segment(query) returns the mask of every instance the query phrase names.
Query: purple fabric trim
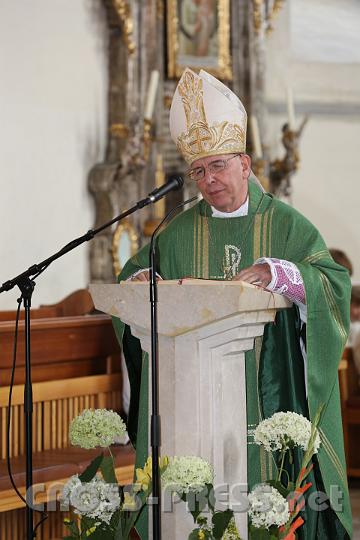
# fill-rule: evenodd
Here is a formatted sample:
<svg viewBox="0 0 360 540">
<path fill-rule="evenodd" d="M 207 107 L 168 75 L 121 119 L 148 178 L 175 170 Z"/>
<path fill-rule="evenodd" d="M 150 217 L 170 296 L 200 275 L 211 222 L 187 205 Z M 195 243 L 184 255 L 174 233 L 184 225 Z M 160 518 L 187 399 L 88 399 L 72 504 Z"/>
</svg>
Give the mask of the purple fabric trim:
<svg viewBox="0 0 360 540">
<path fill-rule="evenodd" d="M 266 262 L 270 265 L 273 277 L 272 283 L 271 283 L 273 291 L 284 295 L 294 302 L 305 304 L 305 293 L 304 284 L 300 273 L 296 265 L 288 261 L 274 258 L 266 258 Z"/>
</svg>

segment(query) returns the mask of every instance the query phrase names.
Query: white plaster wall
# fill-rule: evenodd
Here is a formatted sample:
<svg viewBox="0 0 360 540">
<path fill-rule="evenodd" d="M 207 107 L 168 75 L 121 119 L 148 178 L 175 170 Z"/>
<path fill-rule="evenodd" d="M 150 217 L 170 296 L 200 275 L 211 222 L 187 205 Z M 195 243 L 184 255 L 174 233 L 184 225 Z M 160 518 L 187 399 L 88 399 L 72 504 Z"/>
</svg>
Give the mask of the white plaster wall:
<svg viewBox="0 0 360 540">
<path fill-rule="evenodd" d="M 28 0 L 24 2 L 0 0 L 0 219 L 1 229 L 0 252 L 0 283 L 16 275 L 32 264 L 46 258 L 76 236 L 80 236 L 93 226 L 93 203 L 87 188 L 87 175 L 93 164 L 103 159 L 106 136 L 107 48 L 107 33 L 103 9 L 99 0 Z M 33 305 L 57 302 L 75 289 L 85 287 L 88 282 L 88 246 L 83 246 L 52 265 L 38 280 L 33 299 Z M 0 309 L 15 309 L 19 290 L 0 294 Z"/>
<path fill-rule="evenodd" d="M 300 145 L 301 168 L 293 178 L 293 205 L 317 226 L 329 246 L 344 249 L 354 264 L 354 281 L 360 281 L 360 175 L 359 171 L 360 111 L 360 33 L 354 30 L 360 28 L 360 10 L 357 0 L 344 0 L 344 6 L 335 0 L 321 0 L 315 3 L 311 0 L 289 0 L 274 23 L 275 31 L 267 40 L 267 97 L 269 113 L 265 138 L 272 158 L 283 156 L 284 150 L 280 142 L 281 126 L 286 120 L 286 85 L 290 84 L 293 90 L 298 124 L 306 113 L 310 114 L 310 119 L 304 130 Z M 337 38 L 340 28 L 342 33 L 341 43 Z"/>
<path fill-rule="evenodd" d="M 298 174 L 294 178 L 294 189 L 293 204 L 301 212 L 320 230 L 328 246 L 333 247 L 338 247 L 346 252 L 354 263 L 355 271 L 354 279 L 360 280 L 360 219 L 359 215 L 360 189 L 359 183 L 360 179 L 357 153 L 359 153 L 358 141 L 360 140 L 360 119 L 330 117 L 326 116 L 310 120 L 305 132 L 301 147 L 302 163 Z M 317 147 L 317 153 L 312 150 Z"/>
</svg>

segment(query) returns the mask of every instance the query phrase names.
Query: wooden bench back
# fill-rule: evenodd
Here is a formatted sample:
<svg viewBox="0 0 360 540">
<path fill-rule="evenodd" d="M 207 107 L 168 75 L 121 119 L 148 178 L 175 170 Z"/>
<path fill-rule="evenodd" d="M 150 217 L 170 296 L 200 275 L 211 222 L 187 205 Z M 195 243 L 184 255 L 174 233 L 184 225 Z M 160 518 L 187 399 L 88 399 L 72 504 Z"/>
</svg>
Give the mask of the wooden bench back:
<svg viewBox="0 0 360 540">
<path fill-rule="evenodd" d="M 33 383 L 33 451 L 39 452 L 45 450 L 69 447 L 68 430 L 71 420 L 86 408 L 104 408 L 121 411 L 121 373 L 115 373 L 108 375 L 99 375 L 60 380 Z M 11 457 L 25 454 L 25 443 L 24 392 L 24 385 L 17 385 L 13 387 L 11 414 L 10 451 Z M 7 414 L 9 387 L 1 387 L 0 392 L 0 417 L 1 451 L 0 459 L 6 459 L 6 442 Z"/>
<path fill-rule="evenodd" d="M 92 313 L 94 310 L 94 305 L 90 294 L 87 289 L 80 289 L 75 291 L 59 302 L 55 304 L 47 305 L 42 305 L 38 308 L 31 308 L 31 318 L 33 319 L 58 317 L 75 316 L 83 315 Z M 11 321 L 16 319 L 16 310 L 0 310 L 0 321 Z M 24 310 L 22 309 L 20 313 L 20 319 L 24 320 Z"/>
</svg>

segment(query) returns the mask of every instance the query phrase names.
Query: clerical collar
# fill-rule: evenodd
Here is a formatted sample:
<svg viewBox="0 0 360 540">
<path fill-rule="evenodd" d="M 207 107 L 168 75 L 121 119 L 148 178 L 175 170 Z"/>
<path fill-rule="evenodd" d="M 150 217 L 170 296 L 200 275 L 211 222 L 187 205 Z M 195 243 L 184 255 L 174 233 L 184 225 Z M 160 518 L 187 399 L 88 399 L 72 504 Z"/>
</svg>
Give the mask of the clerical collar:
<svg viewBox="0 0 360 540">
<path fill-rule="evenodd" d="M 248 214 L 249 202 L 249 197 L 247 197 L 246 201 L 236 210 L 232 212 L 226 213 L 228 212 L 222 212 L 211 206 L 212 213 L 212 217 L 221 218 L 231 218 L 236 217 L 247 216 Z"/>
</svg>

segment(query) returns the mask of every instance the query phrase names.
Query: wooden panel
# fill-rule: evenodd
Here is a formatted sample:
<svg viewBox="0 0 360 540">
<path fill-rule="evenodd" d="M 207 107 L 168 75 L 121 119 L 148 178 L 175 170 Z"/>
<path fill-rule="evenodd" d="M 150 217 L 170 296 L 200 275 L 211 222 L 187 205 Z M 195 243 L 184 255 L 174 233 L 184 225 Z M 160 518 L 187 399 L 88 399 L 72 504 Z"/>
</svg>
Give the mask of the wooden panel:
<svg viewBox="0 0 360 540">
<path fill-rule="evenodd" d="M 110 370 L 107 369 L 107 358 L 103 357 L 82 358 L 69 360 L 65 359 L 41 364 L 32 365 L 32 382 L 39 382 L 57 379 L 63 379 L 116 372 L 120 372 L 121 368 L 119 351 L 111 357 L 110 356 L 112 369 Z M 8 386 L 10 383 L 11 371 L 10 367 L 0 368 L 1 378 L 1 382 L 0 386 Z M 15 373 L 14 384 L 23 384 L 25 379 L 25 370 L 24 366 L 18 366 Z M 0 353 L 0 359 L 2 358 Z"/>
<path fill-rule="evenodd" d="M 0 536 L 1 540 L 24 540 L 26 537 L 26 516 L 25 509 L 17 509 L 4 513 L 0 513 Z M 48 513 L 48 519 L 44 521 L 36 531 L 37 532 L 36 539 L 39 540 L 58 540 L 63 537 L 68 531 L 64 525 L 63 520 L 70 515 L 68 512 L 61 512 L 59 510 Z M 34 512 L 34 524 L 38 523 L 41 517 L 40 513 Z"/>
<path fill-rule="evenodd" d="M 37 308 L 31 310 L 31 318 L 36 319 L 42 318 L 57 317 L 75 316 L 89 314 L 94 311 L 94 305 L 89 291 L 85 289 L 81 289 L 72 293 L 58 303 L 50 305 L 43 305 Z M 8 321 L 15 320 L 17 310 L 5 310 L 0 312 L 0 321 Z M 20 320 L 24 320 L 24 309 L 21 309 L 20 314 Z"/>
<path fill-rule="evenodd" d="M 121 380 L 121 374 L 103 375 L 59 381 L 51 381 L 33 384 L 33 399 L 34 403 L 32 420 L 33 432 L 33 452 L 40 452 L 44 450 L 65 448 L 68 444 L 68 431 L 71 420 L 92 403 L 94 407 L 109 408 L 119 411 L 121 400 L 120 396 Z M 13 396 L 11 418 L 10 456 L 24 455 L 24 409 L 22 405 L 23 399 L 23 388 L 22 385 L 13 387 Z M 0 388 L 0 401 L 1 415 L 0 419 L 2 448 L 1 449 L 1 460 L 6 458 L 6 409 L 8 401 L 8 388 Z"/>
<path fill-rule="evenodd" d="M 54 396 L 58 399 L 69 397 L 77 397 L 81 395 L 97 394 L 103 392 L 109 392 L 113 390 L 118 390 L 121 386 L 121 374 L 117 373 L 110 375 L 100 375 L 92 377 L 84 377 L 66 380 L 57 380 L 33 384 L 33 398 L 34 402 L 47 401 L 53 400 Z M 18 385 L 13 388 L 12 403 L 14 405 L 23 403 L 23 385 Z M 0 388 L 0 407 L 6 407 L 8 402 L 8 394 L 9 390 L 7 386 L 6 388 Z"/>
<path fill-rule="evenodd" d="M 33 320 L 31 324 L 32 365 L 38 364 L 73 359 L 104 357 L 120 351 L 112 328 L 111 319 L 106 315 L 69 317 Z M 1 322 L 0 327 L 0 336 L 2 345 L 1 352 L 1 367 L 8 367 L 12 365 L 14 326 L 13 322 Z M 24 322 L 19 323 L 18 356 L 19 365 L 24 365 Z"/>
</svg>

